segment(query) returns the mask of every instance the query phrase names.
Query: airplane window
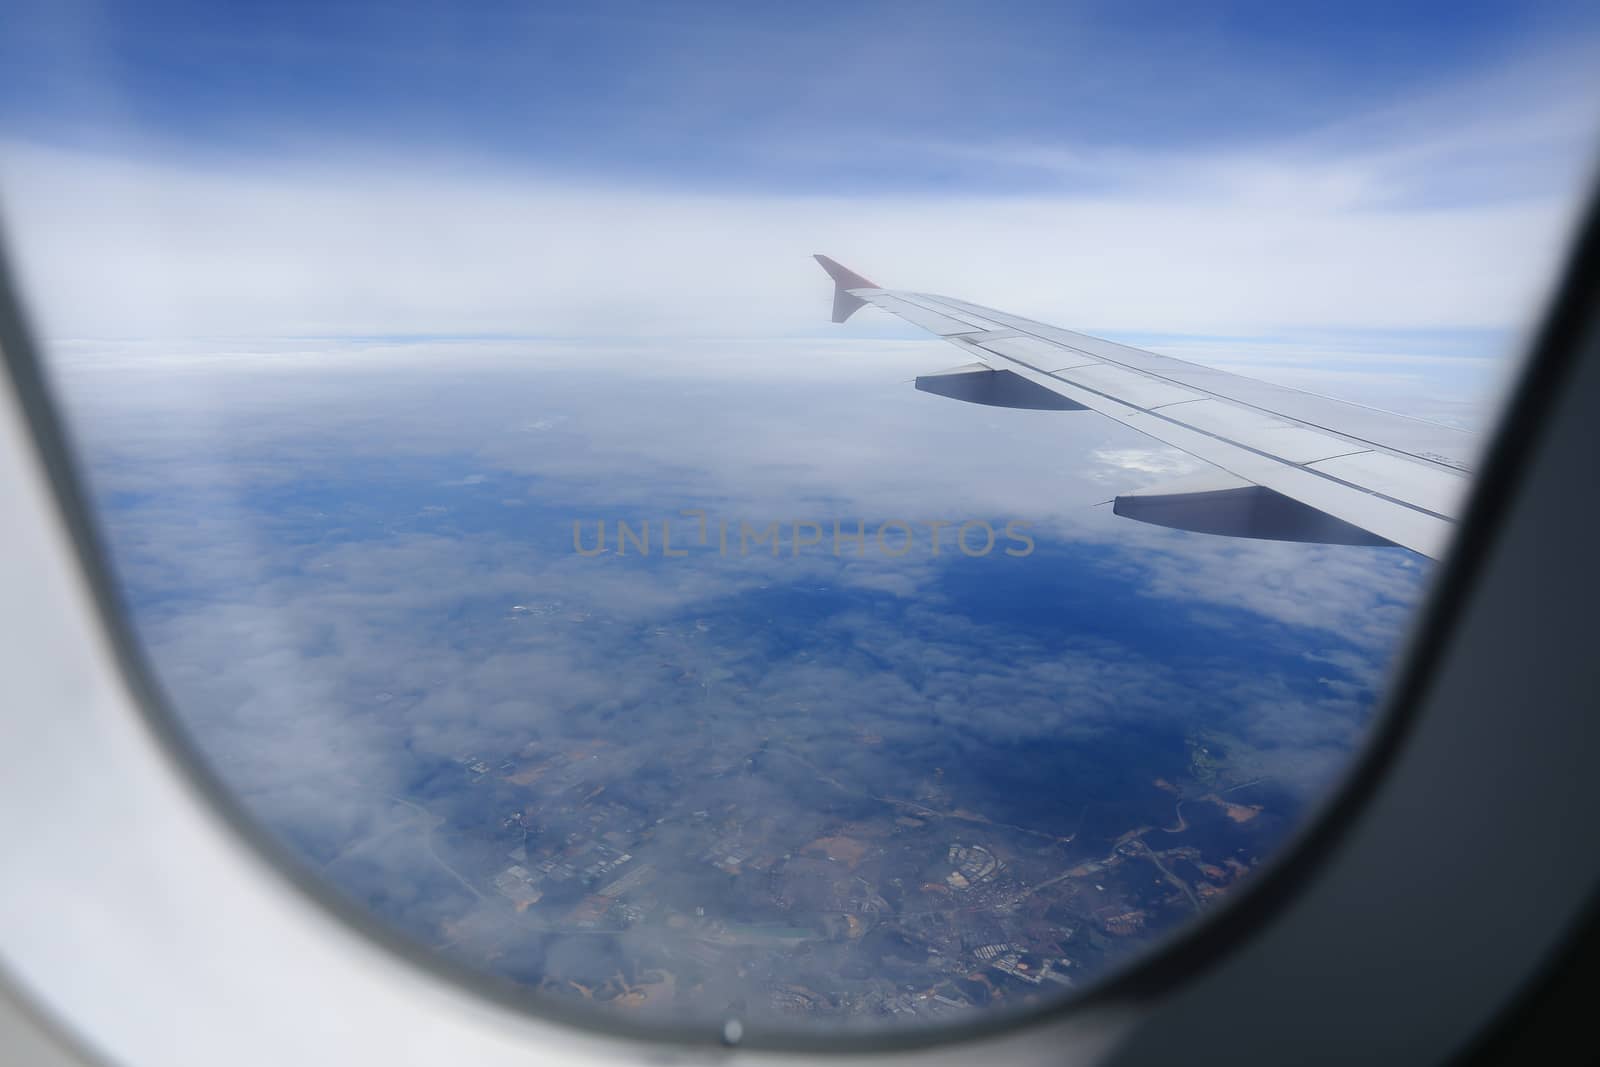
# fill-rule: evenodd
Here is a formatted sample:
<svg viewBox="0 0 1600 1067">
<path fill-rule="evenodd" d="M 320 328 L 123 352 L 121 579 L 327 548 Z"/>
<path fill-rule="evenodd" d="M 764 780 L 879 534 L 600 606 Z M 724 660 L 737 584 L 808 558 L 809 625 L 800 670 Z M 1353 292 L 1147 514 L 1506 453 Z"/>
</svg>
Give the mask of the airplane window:
<svg viewBox="0 0 1600 1067">
<path fill-rule="evenodd" d="M 1600 17 L 1587 5 L 1319 12 L 1249 4 L 1143 13 L 1107 7 L 695 6 L 97 5 L 23 5 L 0 42 L 0 174 L 7 238 L 96 512 L 124 615 L 192 755 L 304 875 L 442 964 L 566 1018 L 748 1041 L 962 1026 L 1066 1003 L 1239 897 L 1318 811 L 1359 758 L 1412 615 L 1448 545 L 1497 396 L 1552 276 L 1595 142 Z"/>
</svg>

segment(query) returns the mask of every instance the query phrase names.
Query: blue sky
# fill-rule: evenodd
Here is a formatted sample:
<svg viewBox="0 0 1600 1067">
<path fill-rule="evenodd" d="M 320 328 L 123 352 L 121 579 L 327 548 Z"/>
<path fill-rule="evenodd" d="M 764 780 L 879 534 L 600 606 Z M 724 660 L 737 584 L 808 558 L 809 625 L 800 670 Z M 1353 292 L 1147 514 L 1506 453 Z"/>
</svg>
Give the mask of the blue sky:
<svg viewBox="0 0 1600 1067">
<path fill-rule="evenodd" d="M 564 171 L 716 185 L 749 183 L 819 192 L 964 188 L 1045 183 L 1048 171 L 1013 173 L 934 158 L 908 159 L 904 145 L 941 142 L 1069 145 L 1078 150 L 1230 148 L 1262 138 L 1294 135 L 1434 91 L 1442 85 L 1595 36 L 1600 17 L 1583 4 L 1007 4 L 644 4 L 542 5 L 292 4 L 23 4 L 0 47 L 0 113 L 9 132 L 32 139 L 98 144 L 148 140 L 177 152 L 260 154 L 319 145 L 340 152 L 446 152 Z M 784 153 L 785 141 L 838 146 L 837 152 Z"/>
<path fill-rule="evenodd" d="M 0 46 L 0 201 L 40 328 L 51 337 L 478 336 L 822 337 L 836 334 L 816 311 L 827 287 L 808 256 L 822 250 L 888 284 L 955 295 L 1086 330 L 1317 386 L 1307 368 L 1375 382 L 1383 366 L 1457 407 L 1478 402 L 1536 311 L 1591 164 L 1600 120 L 1600 19 L 1588 5 L 1007 5 L 1004 18 L 979 5 L 447 5 L 418 4 L 108 5 L 64 3 L 16 7 Z M 909 339 L 907 328 L 858 316 L 861 335 Z"/>
</svg>

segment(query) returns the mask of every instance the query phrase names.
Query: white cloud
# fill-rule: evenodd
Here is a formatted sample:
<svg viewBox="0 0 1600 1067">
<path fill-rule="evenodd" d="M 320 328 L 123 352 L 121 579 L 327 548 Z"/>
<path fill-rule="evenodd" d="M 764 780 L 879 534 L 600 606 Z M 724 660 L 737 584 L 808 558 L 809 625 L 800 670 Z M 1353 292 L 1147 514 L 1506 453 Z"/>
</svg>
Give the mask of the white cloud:
<svg viewBox="0 0 1600 1067">
<path fill-rule="evenodd" d="M 1248 334 L 1291 328 L 1521 327 L 1555 266 L 1600 124 L 1593 40 L 1582 34 L 1513 47 L 1502 60 L 1417 92 L 1338 112 L 1327 100 L 1307 112 L 1329 117 L 1290 133 L 1207 145 L 1028 139 L 1017 131 L 938 142 L 896 135 L 892 116 L 822 135 L 808 125 L 742 130 L 724 149 L 764 159 L 777 174 L 796 161 L 859 165 L 907 179 L 953 172 L 949 194 L 887 192 L 852 197 L 661 184 L 515 167 L 416 143 L 375 151 L 356 143 L 316 143 L 318 128 L 278 130 L 276 156 L 185 155 L 123 130 L 105 153 L 0 141 L 0 177 L 6 220 L 36 312 L 48 335 L 133 337 L 505 333 L 572 336 L 663 335 L 767 336 L 825 332 L 826 282 L 807 257 L 823 250 L 892 286 L 942 291 L 1088 330 Z M 1272 70 L 1224 63 L 1195 76 L 1196 44 L 1168 39 L 1158 54 L 1201 93 L 1224 83 L 1264 92 Z M 852 100 L 856 77 L 885 78 L 879 46 L 850 51 L 827 39 L 839 61 L 826 90 Z M 900 63 L 889 82 L 907 103 L 950 88 L 923 63 Z M 935 33 L 921 44 L 962 52 L 968 41 Z M 703 88 L 701 69 L 674 70 L 675 85 Z M 695 107 L 723 106 L 726 92 L 706 90 Z M 1137 42 L 1147 58 L 1161 37 Z"/>
<path fill-rule="evenodd" d="M 1130 471 L 1142 474 L 1178 476 L 1190 473 L 1202 468 L 1202 464 L 1176 449 L 1158 446 L 1145 448 L 1097 448 L 1092 454 L 1093 459 L 1118 471 Z M 1102 479 L 1111 477 L 1110 472 L 1095 472 L 1092 476 Z"/>
<path fill-rule="evenodd" d="M 827 284 L 808 256 L 822 250 L 889 285 L 942 291 L 1084 329 L 1242 334 L 1294 327 L 1517 327 L 1526 322 L 1557 261 L 1596 118 L 1567 64 L 1562 77 L 1536 78 L 1524 68 L 1285 141 L 1178 154 L 1163 149 L 1087 153 L 1066 145 L 901 145 L 908 164 L 952 151 L 987 160 L 998 171 L 1063 168 L 1078 178 L 1059 191 L 933 195 L 817 196 L 752 190 L 724 193 L 577 179 L 427 157 L 324 162 L 315 157 L 201 162 L 155 152 L 136 158 L 9 143 L 0 156 L 9 227 L 37 313 L 51 336 L 127 336 L 498 333 L 582 336 L 787 334 L 824 331 Z M 1539 161 L 1507 172 L 1506 159 Z"/>
</svg>

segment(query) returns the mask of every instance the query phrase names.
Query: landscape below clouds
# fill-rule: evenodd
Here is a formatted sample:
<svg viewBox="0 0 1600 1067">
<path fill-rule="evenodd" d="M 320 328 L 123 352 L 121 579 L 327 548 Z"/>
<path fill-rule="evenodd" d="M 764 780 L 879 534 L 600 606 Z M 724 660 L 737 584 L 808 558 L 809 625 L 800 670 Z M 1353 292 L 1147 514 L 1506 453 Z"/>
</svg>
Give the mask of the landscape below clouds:
<svg viewBox="0 0 1600 1067">
<path fill-rule="evenodd" d="M 931 346 L 872 341 L 739 343 L 735 360 L 689 346 L 496 342 L 242 346 L 228 355 L 83 353 L 61 372 L 129 612 L 182 730 L 250 815 L 312 871 L 404 932 L 470 966 L 585 1008 L 616 971 L 605 1002 L 711 1019 L 735 1002 L 777 1026 L 880 1017 L 895 976 L 938 984 L 944 971 L 882 962 L 993 937 L 1020 914 L 1035 954 L 1075 982 L 1120 965 L 1199 908 L 1199 898 L 1130 881 L 1119 841 L 1148 841 L 1158 862 L 1246 872 L 1265 862 L 1353 761 L 1425 578 L 1424 562 L 1402 551 L 1233 541 L 1140 526 L 1097 504 L 1191 462 L 1087 413 L 1017 412 L 963 406 L 911 390 L 901 374 Z M 1027 530 L 1031 550 L 968 555 L 952 545 L 960 523 Z M 975 846 L 1001 857 L 994 883 L 950 890 L 950 849 Z M 981 1003 L 1020 1009 L 1038 991 L 1019 979 L 1011 990 L 945 989 L 953 1017 Z M 799 1018 L 750 992 L 795 987 L 814 999 Z M 1031 886 L 1079 866 L 1084 897 L 1056 898 Z M 897 520 L 915 532 L 910 552 L 886 554 L 872 531 Z M 781 543 L 717 542 L 718 525 L 754 533 L 776 521 Z M 618 544 L 618 523 L 655 530 L 649 554 Z M 925 931 L 906 915 L 992 916 Z M 815 841 L 853 860 L 812 871 Z M 826 531 L 817 545 L 795 545 L 797 520 Z M 833 522 L 868 535 L 834 551 Z M 819 975 L 847 964 L 861 973 L 840 985 Z M 662 521 L 670 523 L 680 557 L 662 554 Z M 649 877 L 605 896 L 630 867 Z M 950 521 L 934 554 L 929 519 Z M 972 898 L 956 907 L 923 884 Z"/>
</svg>

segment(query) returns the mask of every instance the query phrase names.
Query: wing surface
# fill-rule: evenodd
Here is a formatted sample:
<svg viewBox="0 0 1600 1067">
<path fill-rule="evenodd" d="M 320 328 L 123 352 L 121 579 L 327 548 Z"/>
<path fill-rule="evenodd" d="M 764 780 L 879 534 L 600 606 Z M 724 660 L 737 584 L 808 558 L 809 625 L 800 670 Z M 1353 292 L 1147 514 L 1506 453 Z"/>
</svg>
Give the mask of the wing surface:
<svg viewBox="0 0 1600 1067">
<path fill-rule="evenodd" d="M 1116 514 L 1171 527 L 1233 536 L 1343 544 L 1398 545 L 1435 559 L 1443 550 L 1458 518 L 1479 442 L 1467 431 L 1276 385 L 1060 328 L 971 303 L 932 294 L 884 289 L 820 254 L 816 258 L 835 281 L 834 321 L 843 322 L 862 306 L 877 306 L 961 348 L 969 362 L 953 370 L 917 378 L 917 389 L 976 403 L 1053 410 L 1092 410 L 1213 465 L 1208 475 L 1117 497 Z"/>
</svg>

